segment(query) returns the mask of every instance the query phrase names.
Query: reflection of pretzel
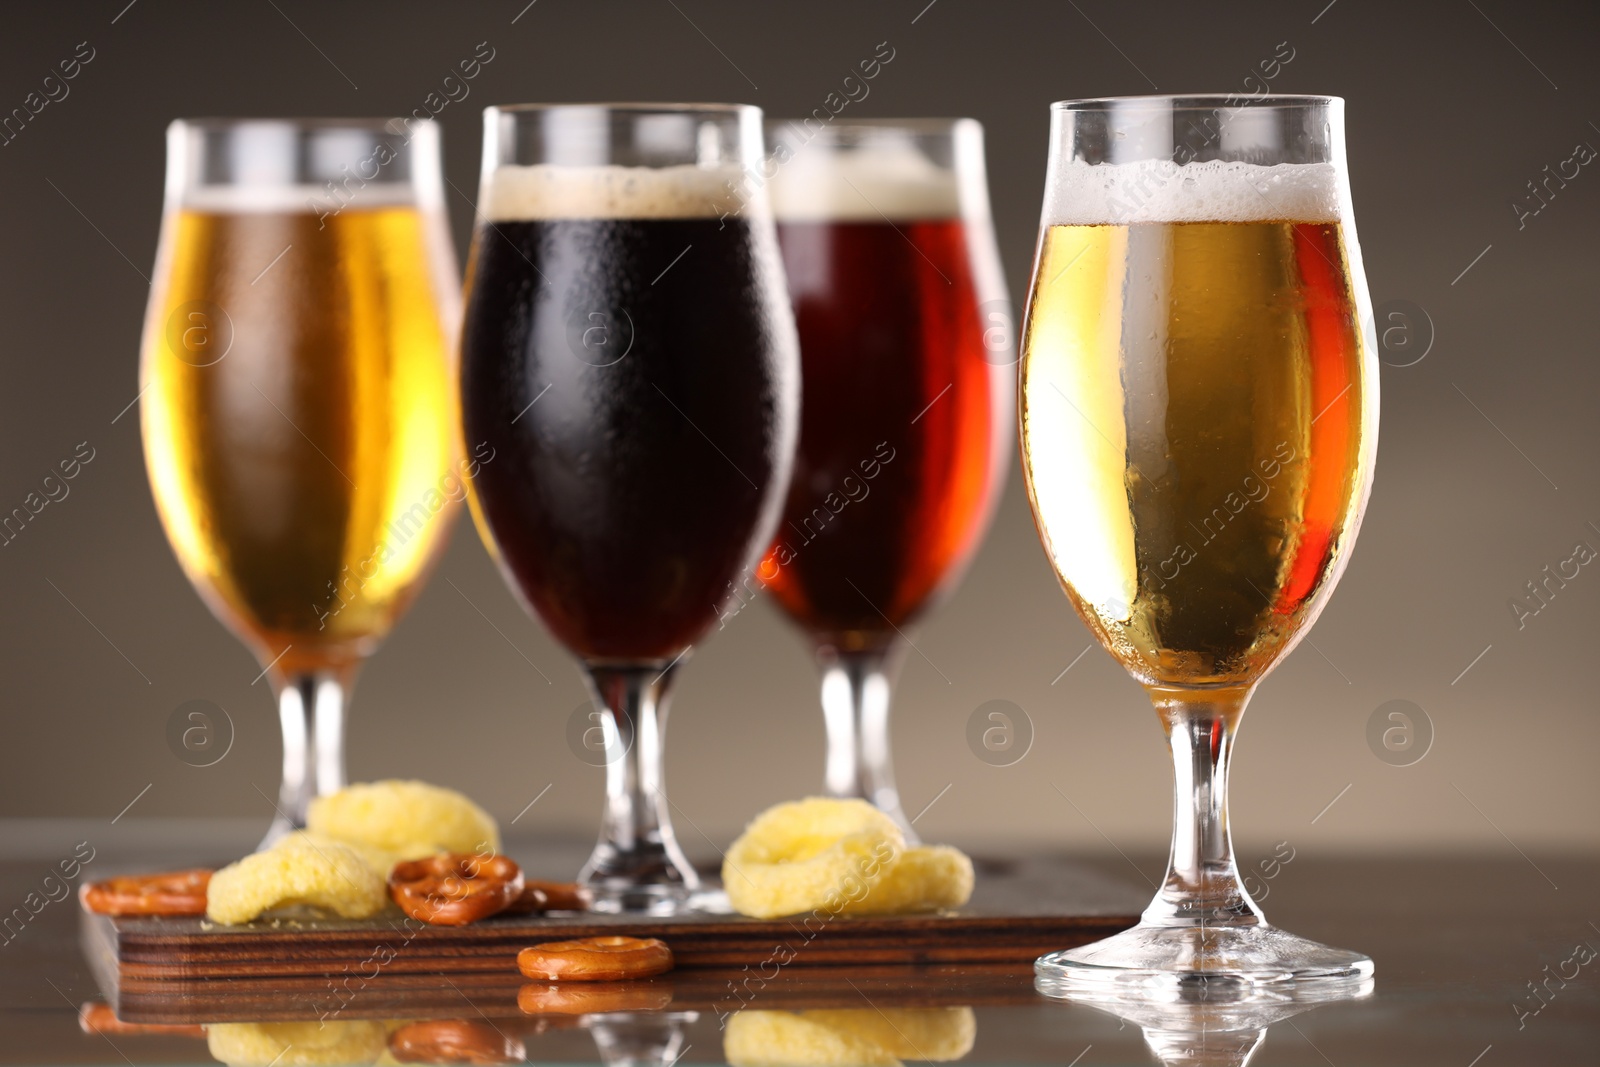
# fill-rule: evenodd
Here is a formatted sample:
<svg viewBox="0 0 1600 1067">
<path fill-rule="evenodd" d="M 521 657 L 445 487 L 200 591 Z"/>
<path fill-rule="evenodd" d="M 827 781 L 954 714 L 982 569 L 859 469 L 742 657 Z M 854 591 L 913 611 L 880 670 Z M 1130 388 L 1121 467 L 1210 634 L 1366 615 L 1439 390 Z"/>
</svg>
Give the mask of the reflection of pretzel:
<svg viewBox="0 0 1600 1067">
<path fill-rule="evenodd" d="M 402 1027 L 388 1037 L 388 1046 L 393 1058 L 403 1063 L 492 1065 L 521 1063 L 526 1060 L 526 1048 L 521 1041 L 502 1034 L 491 1026 L 468 1020 L 433 1020 L 411 1023 Z"/>
<path fill-rule="evenodd" d="M 659 1011 L 668 1007 L 673 999 L 671 987 L 649 982 L 599 982 L 576 984 L 547 984 L 543 982 L 530 982 L 522 987 L 518 995 L 518 1007 L 522 1012 L 532 1015 L 580 1015 L 609 1012 L 638 1012 Z"/>
<path fill-rule="evenodd" d="M 409 917 L 432 924 L 464 925 L 503 911 L 523 893 L 524 881 L 519 865 L 505 857 L 458 853 L 445 853 L 424 859 L 399 863 L 392 870 L 388 880 L 391 897 Z"/>
<path fill-rule="evenodd" d="M 204 868 L 137 876 L 123 876 L 84 885 L 80 890 L 80 901 L 87 910 L 99 914 L 119 916 L 145 915 L 150 916 L 198 916 L 206 913 L 208 885 L 213 872 Z"/>
<path fill-rule="evenodd" d="M 523 949 L 517 956 L 518 968 L 526 977 L 551 981 L 615 981 L 649 977 L 670 970 L 674 963 L 670 948 L 660 940 L 635 938 L 624 936 L 603 936 L 568 941 L 550 942 Z"/>
<path fill-rule="evenodd" d="M 548 910 L 565 911 L 585 911 L 590 907 L 592 899 L 589 889 L 576 883 L 565 883 L 534 880 L 526 880 L 522 895 L 506 910 L 512 914 L 529 914 Z"/>
</svg>

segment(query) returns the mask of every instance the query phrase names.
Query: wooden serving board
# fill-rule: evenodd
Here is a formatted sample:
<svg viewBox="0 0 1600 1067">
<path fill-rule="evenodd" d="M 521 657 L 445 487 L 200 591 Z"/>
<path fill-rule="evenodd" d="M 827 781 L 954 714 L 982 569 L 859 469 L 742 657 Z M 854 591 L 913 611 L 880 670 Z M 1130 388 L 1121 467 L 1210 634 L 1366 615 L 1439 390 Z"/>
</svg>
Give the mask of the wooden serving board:
<svg viewBox="0 0 1600 1067">
<path fill-rule="evenodd" d="M 658 918 L 584 913 L 494 918 L 464 927 L 418 927 L 397 915 L 362 921 L 336 920 L 281 921 L 228 927 L 191 919 L 85 917 L 85 945 L 122 992 L 223 979 L 238 987 L 301 979 L 340 979 L 360 975 L 364 986 L 402 981 L 407 976 L 517 976 L 514 960 L 519 949 L 537 942 L 622 933 L 663 938 L 672 947 L 679 970 L 759 968 L 778 957 L 786 967 L 930 964 L 1021 964 L 1049 950 L 1087 943 L 1135 924 L 1144 894 L 1092 871 L 1060 860 L 980 863 L 974 900 L 958 911 L 920 916 L 837 917 L 807 924 L 803 918 L 760 920 L 722 914 Z"/>
</svg>

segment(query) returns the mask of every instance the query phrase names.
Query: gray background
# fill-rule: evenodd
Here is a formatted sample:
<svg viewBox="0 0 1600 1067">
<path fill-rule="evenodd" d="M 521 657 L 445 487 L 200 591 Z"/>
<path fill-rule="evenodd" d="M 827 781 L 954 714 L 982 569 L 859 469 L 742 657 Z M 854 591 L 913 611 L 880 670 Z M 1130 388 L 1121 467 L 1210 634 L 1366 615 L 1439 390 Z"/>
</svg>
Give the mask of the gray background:
<svg viewBox="0 0 1600 1067">
<path fill-rule="evenodd" d="M 1375 491 L 1354 563 L 1310 639 L 1260 689 L 1240 740 L 1234 822 L 1248 852 L 1285 839 L 1301 849 L 1595 848 L 1600 838 L 1594 662 L 1600 565 L 1590 564 L 1520 631 L 1508 601 L 1581 540 L 1599 549 L 1594 363 L 1600 164 L 1590 164 L 1520 231 L 1510 204 L 1543 169 L 1600 140 L 1593 7 L 1488 0 L 1398 5 L 1348 0 L 1250 4 L 938 3 L 509 2 L 472 4 L 117 1 L 8 8 L 0 41 L 0 111 L 10 110 L 85 39 L 97 56 L 0 156 L 0 323 L 0 511 L 9 511 L 84 440 L 97 458 L 0 556 L 4 739 L 0 746 L 0 815 L 110 818 L 197 815 L 267 818 L 280 756 L 270 698 L 249 655 L 203 608 L 166 547 L 145 480 L 135 412 L 137 348 L 160 212 L 164 126 L 173 116 L 407 114 L 482 40 L 496 50 L 468 97 L 443 111 L 449 179 L 469 194 L 476 188 L 480 107 L 501 101 L 738 100 L 780 115 L 811 111 L 882 40 L 897 56 L 846 115 L 974 115 L 986 125 L 995 216 L 1013 296 L 1024 295 L 1042 188 L 1049 101 L 1087 95 L 1250 90 L 1245 79 L 1286 40 L 1296 53 L 1271 88 L 1346 96 L 1354 201 L 1375 306 L 1406 299 L 1426 310 L 1438 336 L 1422 363 L 1383 369 L 1382 440 Z M 1097 647 L 1069 609 L 1036 542 L 1015 463 L 992 533 L 961 588 L 918 632 L 898 690 L 896 752 L 905 801 L 930 839 L 1022 839 L 1093 848 L 1159 846 L 1168 830 L 1169 776 L 1155 719 L 1141 693 Z M 360 679 L 348 738 L 352 777 L 416 776 L 466 789 L 506 821 L 550 786 L 517 827 L 591 833 L 600 810 L 601 774 L 568 751 L 566 720 L 583 698 L 577 669 L 518 607 L 464 520 L 433 582 Z M 797 637 L 765 602 L 739 614 L 682 672 L 670 734 L 669 779 L 681 834 L 696 852 L 725 842 L 753 811 L 818 786 L 823 744 L 812 669 Z M 238 730 L 232 751 L 209 769 L 182 764 L 164 740 L 172 709 L 195 698 L 225 706 Z M 1025 708 L 1037 736 L 1027 756 L 1009 768 L 986 766 L 966 746 L 968 716 L 996 698 Z M 1424 708 L 1436 732 L 1428 756 L 1408 768 L 1383 763 L 1366 742 L 1369 715 L 1396 698 Z M 472 218 L 466 197 L 446 191 L 462 247 Z"/>
</svg>

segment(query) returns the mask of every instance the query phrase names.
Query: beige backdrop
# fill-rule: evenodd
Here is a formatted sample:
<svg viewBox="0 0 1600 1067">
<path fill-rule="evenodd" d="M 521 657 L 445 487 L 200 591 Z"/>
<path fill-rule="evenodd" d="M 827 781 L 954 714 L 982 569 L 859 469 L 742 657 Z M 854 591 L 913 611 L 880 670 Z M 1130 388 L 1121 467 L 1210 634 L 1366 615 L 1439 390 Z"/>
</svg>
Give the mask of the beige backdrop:
<svg viewBox="0 0 1600 1067">
<path fill-rule="evenodd" d="M 0 314 L 7 346 L 0 358 L 0 510 L 9 510 L 82 441 L 95 453 L 62 499 L 0 549 L 5 735 L 0 751 L 0 815 L 105 817 L 197 814 L 267 818 L 277 776 L 276 719 L 258 667 L 198 602 L 166 548 L 144 480 L 135 410 L 136 348 L 159 212 L 163 124 L 178 114 L 407 113 L 481 40 L 497 50 L 467 99 L 443 111 L 451 182 L 475 189 L 480 106 L 525 99 L 745 99 L 778 114 L 810 111 L 881 40 L 897 50 L 859 114 L 973 114 L 987 123 L 996 216 L 1014 296 L 1023 294 L 1042 184 L 1049 100 L 1073 96 L 1193 89 L 1233 91 L 1286 40 L 1295 56 L 1270 82 L 1275 91 L 1334 91 L 1348 97 L 1355 206 L 1376 306 L 1403 299 L 1423 308 L 1438 336 L 1420 364 L 1385 368 L 1378 480 L 1354 562 L 1313 635 L 1259 690 L 1238 746 L 1235 825 L 1247 847 L 1525 850 L 1600 846 L 1594 659 L 1600 570 L 1586 566 L 1520 629 L 1508 601 L 1581 541 L 1600 550 L 1594 343 L 1600 177 L 1587 166 L 1519 226 L 1512 202 L 1582 142 L 1598 146 L 1594 15 L 1524 4 L 1507 40 L 1470 5 L 1409 5 L 1403 14 L 1352 4 L 1291 10 L 1280 5 L 1123 7 L 1019 4 L 745 5 L 707 0 L 690 5 L 537 4 L 428 5 L 261 6 L 137 5 L 116 22 L 73 6 L 11 14 L 0 48 L 6 108 L 85 39 L 96 52 L 70 88 L 0 151 Z M 903 796 L 926 836 L 1147 849 L 1165 839 L 1171 800 L 1161 736 L 1140 690 L 1090 641 L 1047 569 L 1014 468 L 990 538 L 962 586 L 916 634 L 897 691 L 894 739 Z M 517 607 L 464 520 L 434 581 L 360 680 L 348 743 L 353 777 L 416 776 L 467 789 L 502 818 L 525 826 L 590 832 L 599 813 L 601 774 L 568 751 L 565 724 L 583 697 L 576 668 Z M 670 730 L 668 777 L 681 833 L 697 851 L 725 842 L 753 811 L 818 786 L 823 745 L 813 672 L 799 638 L 764 603 L 741 613 L 683 669 Z M 164 739 L 170 712 L 190 698 L 225 706 L 237 730 L 232 751 L 210 769 L 183 765 Z M 1025 759 L 1005 769 L 981 763 L 966 746 L 968 716 L 994 698 L 1025 708 L 1037 736 Z M 1367 744 L 1368 717 L 1389 700 L 1413 701 L 1433 724 L 1433 746 L 1415 766 L 1389 766 Z M 471 208 L 450 192 L 458 239 L 465 242 Z"/>
</svg>

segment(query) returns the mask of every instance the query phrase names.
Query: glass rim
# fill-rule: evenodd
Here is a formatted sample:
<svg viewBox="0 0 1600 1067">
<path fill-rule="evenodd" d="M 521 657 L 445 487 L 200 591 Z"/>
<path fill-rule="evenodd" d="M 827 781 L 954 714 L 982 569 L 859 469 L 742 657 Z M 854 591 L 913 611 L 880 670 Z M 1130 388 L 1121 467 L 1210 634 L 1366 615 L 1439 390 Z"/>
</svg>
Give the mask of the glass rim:
<svg viewBox="0 0 1600 1067">
<path fill-rule="evenodd" d="M 981 127 L 980 120 L 967 116 L 945 117 L 877 118 L 862 118 L 841 122 L 835 121 L 817 129 L 816 135 L 821 136 L 833 131 L 902 131 L 920 135 L 950 133 L 969 124 Z M 763 123 L 769 129 L 803 125 L 810 116 L 788 117 L 767 116 Z"/>
<path fill-rule="evenodd" d="M 485 114 L 527 114 L 554 113 L 563 111 L 628 115 L 686 114 L 742 116 L 746 114 L 760 115 L 762 111 L 758 105 L 737 103 L 652 102 L 611 102 L 532 103 L 491 105 L 483 109 Z"/>
<path fill-rule="evenodd" d="M 1087 112 L 1108 110 L 1115 105 L 1146 105 L 1152 109 L 1164 106 L 1169 110 L 1202 109 L 1284 108 L 1342 105 L 1345 99 L 1336 95 L 1231 93 L 1227 94 L 1152 94 L 1071 99 L 1056 101 L 1050 105 L 1051 112 Z"/>
<path fill-rule="evenodd" d="M 169 124 L 168 129 L 185 128 L 211 130 L 223 130 L 255 125 L 261 126 L 276 125 L 305 130 L 333 130 L 346 129 L 373 132 L 392 132 L 396 125 L 421 125 L 438 126 L 437 119 L 409 116 L 371 117 L 285 116 L 202 116 L 189 118 L 175 118 Z"/>
</svg>

